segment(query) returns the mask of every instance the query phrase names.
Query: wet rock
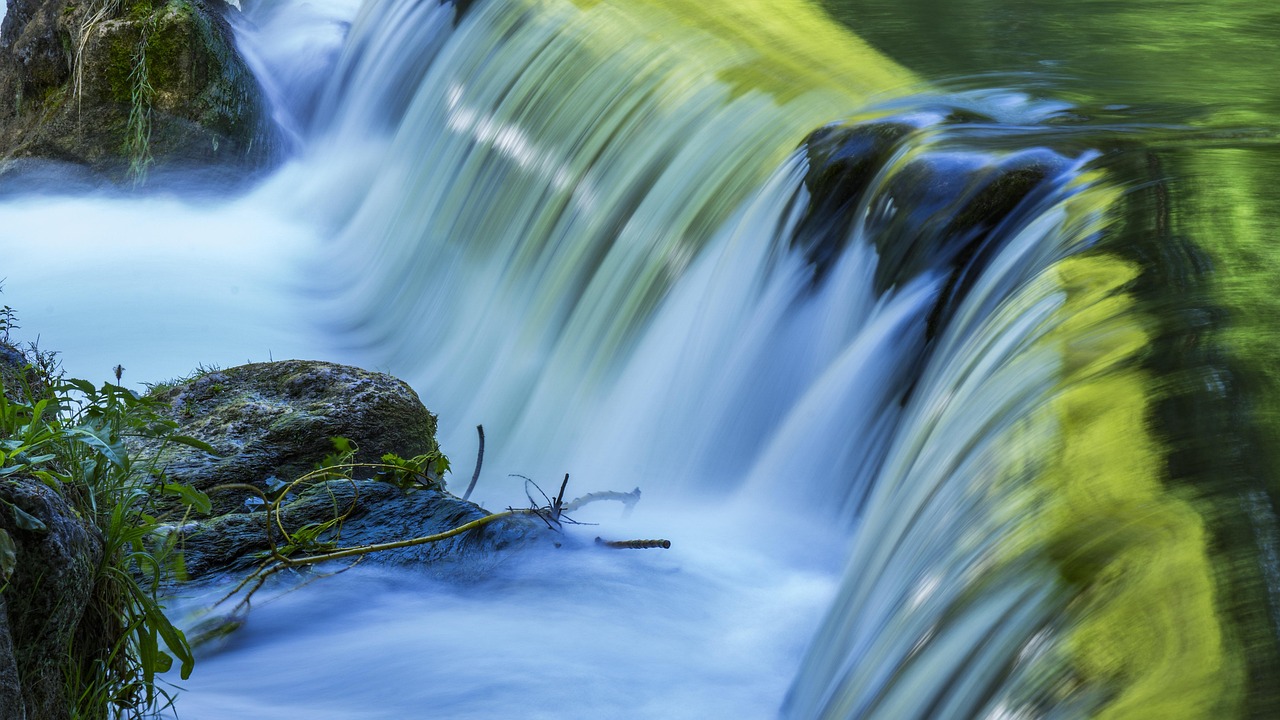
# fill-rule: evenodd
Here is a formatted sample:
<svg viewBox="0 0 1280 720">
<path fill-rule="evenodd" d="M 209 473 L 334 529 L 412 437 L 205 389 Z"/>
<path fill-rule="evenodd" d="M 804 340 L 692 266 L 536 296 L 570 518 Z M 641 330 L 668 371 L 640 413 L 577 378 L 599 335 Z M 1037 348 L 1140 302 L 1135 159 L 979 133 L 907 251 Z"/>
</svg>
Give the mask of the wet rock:
<svg viewBox="0 0 1280 720">
<path fill-rule="evenodd" d="M 861 226 L 865 238 L 874 243 L 878 256 L 874 279 L 876 291 L 882 293 L 929 272 L 946 277 L 938 301 L 928 320 L 927 336 L 935 337 L 996 249 L 992 239 L 1009 236 L 995 230 L 1013 227 L 1034 213 L 1037 198 L 1045 196 L 1072 161 L 1043 147 L 1024 150 L 984 149 L 976 138 L 965 139 L 958 126 L 976 119 L 939 111 L 863 124 L 827 127 L 812 135 L 806 143 L 809 165 L 804 184 L 809 196 L 791 243 L 814 267 L 814 285 L 820 283 Z"/>
<path fill-rule="evenodd" d="M 37 480 L 6 478 L 0 482 L 0 528 L 14 541 L 16 566 L 0 599 L 0 696 L 5 702 L 0 718 L 19 717 L 38 718 L 53 720 L 71 717 L 65 677 L 67 653 L 73 637 L 105 636 L 84 626 L 96 622 L 85 613 L 93 594 L 96 570 L 104 554 L 99 530 L 81 518 L 63 497 Z M 22 704 L 15 712 L 8 703 L 15 677 L 21 689 Z M 16 507 L 39 522 L 19 521 L 11 506 Z M 8 649 L 12 663 L 4 655 Z"/>
<path fill-rule="evenodd" d="M 804 143 L 809 169 L 803 182 L 810 198 L 793 234 L 792 245 L 803 252 L 814 269 L 814 285 L 819 284 L 847 246 L 853 226 L 858 216 L 857 209 L 880 168 L 885 165 L 902 140 L 917 128 L 909 124 L 897 122 L 878 122 L 855 126 L 828 126 L 812 133 Z"/>
<path fill-rule="evenodd" d="M 279 522 L 290 532 L 346 514 L 340 528 L 323 536 L 348 547 L 384 543 L 432 535 L 450 530 L 490 514 L 478 506 L 437 489 L 405 490 L 387 482 L 372 480 L 335 480 L 313 485 L 282 506 Z M 517 517 L 504 518 L 467 533 L 441 541 L 380 552 L 367 556 L 366 562 L 413 566 L 435 575 L 468 576 L 482 571 L 498 551 L 556 538 L 537 518 Z M 283 543 L 277 524 L 268 525 L 269 513 L 260 508 L 252 512 L 234 512 L 207 520 L 192 522 L 174 530 L 183 534 L 184 561 L 189 580 L 197 580 L 221 573 L 242 573 L 268 559 L 268 526 L 277 547 Z"/>
<path fill-rule="evenodd" d="M 264 94 L 236 49 L 225 13 L 235 11 L 220 0 L 137 0 L 111 3 L 100 0 L 11 0 L 0 33 L 0 158 L 36 157 L 85 165 L 118 180 L 141 175 L 152 160 L 159 166 L 224 164 L 250 169 L 268 162 L 277 138 Z"/>
</svg>

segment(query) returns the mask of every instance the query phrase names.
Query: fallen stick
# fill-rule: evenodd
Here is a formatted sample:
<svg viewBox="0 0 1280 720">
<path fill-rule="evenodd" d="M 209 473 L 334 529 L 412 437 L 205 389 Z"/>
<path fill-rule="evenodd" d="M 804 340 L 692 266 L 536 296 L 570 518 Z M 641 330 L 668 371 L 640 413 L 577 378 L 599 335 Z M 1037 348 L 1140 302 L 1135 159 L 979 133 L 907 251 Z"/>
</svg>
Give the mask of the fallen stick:
<svg viewBox="0 0 1280 720">
<path fill-rule="evenodd" d="M 599 537 L 595 537 L 596 544 L 616 549 L 652 549 L 656 548 L 669 549 L 671 545 L 670 541 L 665 539 L 644 540 L 606 541 Z"/>
</svg>

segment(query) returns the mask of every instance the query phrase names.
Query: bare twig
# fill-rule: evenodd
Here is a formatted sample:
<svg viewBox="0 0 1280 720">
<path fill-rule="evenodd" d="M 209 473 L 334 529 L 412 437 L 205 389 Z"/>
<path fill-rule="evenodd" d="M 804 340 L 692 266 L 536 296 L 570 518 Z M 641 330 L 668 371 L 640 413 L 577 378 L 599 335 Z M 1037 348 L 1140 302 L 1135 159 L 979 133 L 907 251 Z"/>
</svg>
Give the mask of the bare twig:
<svg viewBox="0 0 1280 720">
<path fill-rule="evenodd" d="M 471 481 L 462 497 L 463 500 L 468 500 L 477 483 L 481 470 L 483 461 L 485 446 L 485 437 L 482 425 L 477 425 L 477 430 L 479 438 L 479 444 L 477 458 L 475 467 Z"/>
<path fill-rule="evenodd" d="M 605 491 L 590 493 L 565 504 L 563 508 L 563 512 L 571 512 L 593 502 L 609 500 L 621 501 L 625 507 L 624 515 L 629 514 L 639 500 L 641 492 L 638 487 L 632 491 L 627 493 L 612 491 Z"/>
<path fill-rule="evenodd" d="M 551 516 L 554 521 L 559 522 L 563 509 L 563 499 L 570 475 L 566 473 L 560 489 L 557 496 L 551 506 Z"/>
</svg>

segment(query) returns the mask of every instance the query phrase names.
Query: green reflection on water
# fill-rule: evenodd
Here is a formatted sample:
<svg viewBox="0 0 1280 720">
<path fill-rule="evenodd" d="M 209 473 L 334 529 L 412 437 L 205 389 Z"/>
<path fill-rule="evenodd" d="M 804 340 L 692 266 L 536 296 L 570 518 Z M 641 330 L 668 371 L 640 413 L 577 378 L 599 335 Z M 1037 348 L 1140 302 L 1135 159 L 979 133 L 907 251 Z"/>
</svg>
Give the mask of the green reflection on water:
<svg viewBox="0 0 1280 720">
<path fill-rule="evenodd" d="M 1275 558 L 1268 556 L 1263 535 L 1276 535 L 1275 508 L 1280 505 L 1280 139 L 1280 2 L 1271 0 L 823 0 L 829 11 L 879 50 L 931 82 L 968 88 L 1011 87 L 1072 102 L 1096 125 L 1112 125 L 1092 137 L 1106 150 L 1117 125 L 1128 125 L 1126 151 L 1143 160 L 1152 171 L 1135 179 L 1146 186 L 1146 236 L 1167 250 L 1153 251 L 1135 236 L 1122 238 L 1134 255 L 1171 253 L 1185 240 L 1201 248 L 1206 262 L 1192 259 L 1184 272 L 1204 271 L 1201 279 L 1152 276 L 1151 283 L 1165 282 L 1170 334 L 1152 348 L 1151 366 L 1160 372 L 1158 433 L 1170 444 L 1165 477 L 1194 497 L 1210 527 L 1218 591 L 1217 609 L 1231 643 L 1247 662 L 1243 704 L 1232 716 L 1280 718 L 1280 655 Z M 1192 322 L 1178 330 L 1176 314 L 1213 318 L 1211 328 Z"/>
<path fill-rule="evenodd" d="M 826 9 L 888 55 L 932 80 L 989 73 L 1036 73 L 1035 84 L 1048 86 L 1057 94 L 1091 105 L 1180 105 L 1215 110 L 1219 120 L 1275 126 L 1280 115 L 1280 42 L 1280 4 L 1267 0 L 1081 0 L 1022 0 L 1018 2 L 991 0 L 825 0 Z"/>
</svg>

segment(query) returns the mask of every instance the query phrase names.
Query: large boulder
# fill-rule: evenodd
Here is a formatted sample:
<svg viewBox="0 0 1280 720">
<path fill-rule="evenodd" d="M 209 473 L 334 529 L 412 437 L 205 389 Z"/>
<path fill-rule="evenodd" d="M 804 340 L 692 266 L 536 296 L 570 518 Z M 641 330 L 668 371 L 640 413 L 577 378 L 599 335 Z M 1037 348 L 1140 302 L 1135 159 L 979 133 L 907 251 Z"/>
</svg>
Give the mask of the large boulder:
<svg viewBox="0 0 1280 720">
<path fill-rule="evenodd" d="M 253 364 L 206 372 L 184 382 L 154 387 L 151 396 L 163 405 L 162 413 L 179 424 L 178 433 L 210 444 L 218 453 L 217 458 L 188 446 L 151 440 L 137 442 L 132 449 L 164 472 L 169 479 L 207 492 L 219 485 L 244 482 L 269 493 L 276 481 L 289 481 L 313 469 L 318 462 L 334 450 L 332 438 L 345 437 L 359 448 L 355 462 L 374 462 L 387 452 L 409 457 L 435 451 L 436 420 L 406 383 L 388 375 L 326 362 L 291 360 Z M 240 501 L 231 502 L 226 494 L 214 494 L 215 508 L 219 513 L 235 510 Z"/>
<path fill-rule="evenodd" d="M 102 537 L 96 527 L 82 518 L 62 496 L 37 480 L 7 478 L 0 481 L 0 529 L 13 541 L 16 565 L 0 598 L 0 718 L 39 718 L 53 720 L 71 717 L 66 678 L 68 652 L 74 638 L 108 637 L 108 632 L 96 632 L 87 625 L 106 620 L 85 612 L 93 596 L 95 580 L 103 554 Z M 20 689 L 21 700 L 14 701 L 15 681 Z"/>
<path fill-rule="evenodd" d="M 220 0 L 11 0 L 0 31 L 0 160 L 34 157 L 88 166 L 116 180 L 143 177 L 152 161 L 163 167 L 218 164 L 252 168 L 267 163 L 277 136 L 264 93 L 237 51 L 225 13 L 236 12 Z"/>
<path fill-rule="evenodd" d="M 301 485 L 283 497 L 279 524 L 267 525 L 267 512 L 257 494 L 238 485 L 251 485 L 266 495 L 279 495 L 283 485 L 309 472 L 333 449 L 332 438 L 345 437 L 359 447 L 354 462 L 376 462 L 387 452 L 406 458 L 436 452 L 436 420 L 408 385 L 389 375 L 323 362 L 295 360 L 255 364 L 203 373 L 191 380 L 154 389 L 151 396 L 163 404 L 163 413 L 180 424 L 176 432 L 206 442 L 218 451 L 219 458 L 185 445 L 138 442 L 135 451 L 172 481 L 186 484 L 210 494 L 214 509 L 211 517 L 196 517 L 171 529 L 181 534 L 186 573 L 191 580 L 228 571 L 242 571 L 259 561 L 269 547 L 268 529 L 274 542 L 281 542 L 280 524 L 290 532 L 350 511 L 332 538 L 348 546 L 396 541 L 438 533 L 488 515 L 483 509 L 443 491 L 434 481 L 410 488 L 372 478 L 374 469 L 355 469 L 354 480 L 332 480 Z M 445 542 L 414 546 L 376 555 L 379 561 L 458 570 L 458 559 L 474 560 L 481 554 L 544 537 L 547 527 L 531 517 L 503 519 Z"/>
</svg>

